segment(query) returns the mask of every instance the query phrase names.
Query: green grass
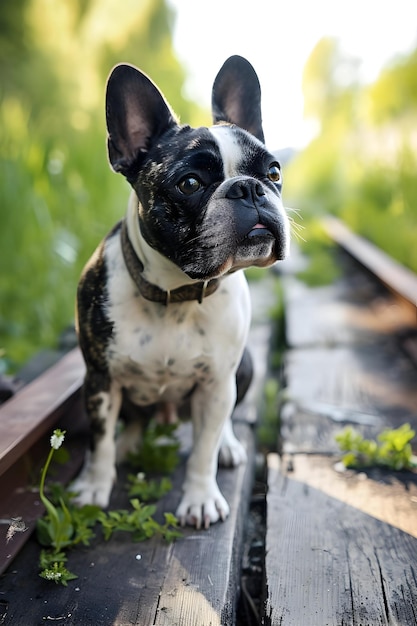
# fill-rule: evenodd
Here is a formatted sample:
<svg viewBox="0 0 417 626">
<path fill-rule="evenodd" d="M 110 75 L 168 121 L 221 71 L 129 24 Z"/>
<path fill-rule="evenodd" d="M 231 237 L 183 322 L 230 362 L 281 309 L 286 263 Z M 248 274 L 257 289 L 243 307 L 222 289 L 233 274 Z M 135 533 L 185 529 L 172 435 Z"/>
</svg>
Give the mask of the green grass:
<svg viewBox="0 0 417 626">
<path fill-rule="evenodd" d="M 15 103 L 4 101 L 0 114 L 0 121 L 4 131 L 0 144 L 0 187 L 2 191 L 0 242 L 2 253 L 2 271 L 0 277 L 0 371 L 14 371 L 39 349 L 55 345 L 60 332 L 73 322 L 76 288 L 82 268 L 102 238 L 125 211 L 128 194 L 128 186 L 121 176 L 112 173 L 107 162 L 104 126 L 92 126 L 84 132 L 67 129 L 65 135 L 49 141 L 24 122 L 24 111 Z"/>
<path fill-rule="evenodd" d="M 311 231 L 311 222 L 319 222 L 321 216 L 328 214 L 338 215 L 356 233 L 368 239 L 402 264 L 417 273 L 417 247 L 414 242 L 417 225 L 417 158 L 408 132 L 399 123 L 390 129 L 398 144 L 394 152 L 378 155 L 372 153 L 360 132 L 346 129 L 346 134 L 338 137 L 338 145 L 334 143 L 335 138 L 325 133 L 318 137 L 290 163 L 285 173 L 285 192 L 290 199 L 289 203 L 299 208 L 299 213 L 303 218 L 303 237 L 306 241 L 300 241 L 301 248 L 312 257 L 317 256 L 304 279 L 314 284 L 317 277 L 325 276 L 327 271 L 331 271 L 331 264 L 327 264 L 325 256 L 316 250 L 315 233 Z M 376 141 L 379 129 L 371 129 L 370 136 Z"/>
</svg>

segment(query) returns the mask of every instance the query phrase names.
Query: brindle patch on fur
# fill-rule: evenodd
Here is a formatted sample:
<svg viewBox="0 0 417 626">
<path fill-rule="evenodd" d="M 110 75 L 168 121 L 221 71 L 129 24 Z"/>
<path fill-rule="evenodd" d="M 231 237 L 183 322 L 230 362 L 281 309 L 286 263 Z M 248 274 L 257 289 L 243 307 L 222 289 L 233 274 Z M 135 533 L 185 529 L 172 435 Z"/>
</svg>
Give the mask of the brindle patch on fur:
<svg viewBox="0 0 417 626">
<path fill-rule="evenodd" d="M 102 373 L 108 373 L 106 350 L 113 332 L 113 323 L 109 319 L 106 313 L 106 307 L 108 300 L 107 280 L 108 272 L 104 256 L 104 246 L 107 239 L 114 236 L 119 232 L 121 225 L 120 222 L 109 234 L 107 238 L 100 244 L 93 263 L 87 266 L 80 280 L 77 293 L 77 300 L 79 327 L 79 343 L 86 362 Z"/>
</svg>

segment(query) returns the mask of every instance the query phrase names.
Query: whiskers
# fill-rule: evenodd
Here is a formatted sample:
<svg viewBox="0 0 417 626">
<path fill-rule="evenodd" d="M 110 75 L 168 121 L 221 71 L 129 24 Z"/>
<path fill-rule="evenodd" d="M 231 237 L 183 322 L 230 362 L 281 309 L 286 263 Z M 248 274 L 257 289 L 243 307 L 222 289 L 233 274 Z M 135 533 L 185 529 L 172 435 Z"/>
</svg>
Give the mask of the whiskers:
<svg viewBox="0 0 417 626">
<path fill-rule="evenodd" d="M 295 238 L 304 242 L 306 241 L 302 235 L 302 231 L 306 229 L 301 223 L 297 222 L 294 216 L 289 213 L 295 214 L 296 218 L 300 220 L 303 219 L 298 209 L 290 207 L 285 207 L 290 225 L 291 231 Z"/>
</svg>

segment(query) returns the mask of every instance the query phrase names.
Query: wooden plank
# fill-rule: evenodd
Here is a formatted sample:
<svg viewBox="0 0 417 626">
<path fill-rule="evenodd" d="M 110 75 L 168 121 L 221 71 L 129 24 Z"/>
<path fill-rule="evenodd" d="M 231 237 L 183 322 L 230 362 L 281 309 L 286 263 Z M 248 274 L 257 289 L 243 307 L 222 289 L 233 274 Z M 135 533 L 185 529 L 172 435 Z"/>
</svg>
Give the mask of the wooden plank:
<svg viewBox="0 0 417 626">
<path fill-rule="evenodd" d="M 230 626 L 234 623 L 240 575 L 241 543 L 252 483 L 254 452 L 253 431 L 247 423 L 237 423 L 236 430 L 239 438 L 247 448 L 250 463 L 235 469 L 219 470 L 219 485 L 231 507 L 231 515 L 225 522 L 216 524 L 206 531 L 185 530 L 182 538 L 170 545 L 159 539 L 135 545 L 121 534 L 107 543 L 98 538 L 93 547 L 76 549 L 70 556 L 68 567 L 80 574 L 80 578 L 69 583 L 67 588 L 55 586 L 39 578 L 36 569 L 39 548 L 33 538 L 3 576 L 0 599 L 6 606 L 2 624 L 22 625 L 43 623 L 47 620 L 65 619 L 65 624 L 94 624 L 118 626 L 133 624 L 144 626 L 168 624 L 186 626 Z M 159 516 L 165 510 L 174 511 L 180 497 L 183 467 L 176 472 L 174 488 L 159 504 Z M 115 493 L 111 505 L 120 505 L 120 494 Z"/>
<path fill-rule="evenodd" d="M 342 222 L 334 217 L 328 216 L 322 221 L 331 237 L 349 252 L 356 259 L 382 281 L 391 290 L 412 305 L 414 309 L 414 314 L 416 313 L 417 299 L 417 277 L 413 272 L 396 261 L 374 245 L 368 240 L 355 234 Z"/>
<path fill-rule="evenodd" d="M 414 365 L 406 355 L 398 350 L 396 343 L 387 340 L 384 344 L 369 347 L 362 345 L 343 346 L 332 348 L 320 347 L 309 349 L 290 350 L 286 355 L 285 374 L 287 385 L 285 392 L 285 403 L 281 416 L 282 424 L 281 435 L 284 440 L 284 451 L 332 453 L 338 449 L 333 436 L 347 424 L 354 425 L 365 437 L 373 437 L 385 427 L 396 427 L 407 421 L 417 430 L 417 373 Z"/>
<path fill-rule="evenodd" d="M 67 431 L 65 446 L 70 456 L 69 462 L 64 465 L 56 465 L 53 469 L 53 478 L 66 484 L 79 470 L 88 442 L 86 418 L 81 400 L 80 387 L 82 381 L 83 365 L 77 349 L 66 356 L 38 379 L 25 387 L 0 408 L 0 574 L 8 567 L 28 539 L 44 509 L 39 500 L 37 489 L 40 477 L 40 472 L 50 448 L 49 438 L 54 428 L 60 428 Z M 24 530 L 15 534 L 12 541 L 7 541 L 7 533 L 10 525 L 18 517 Z"/>
<path fill-rule="evenodd" d="M 49 450 L 49 437 L 55 427 L 71 431 L 65 445 L 71 456 L 70 463 L 55 469 L 55 479 L 67 483 L 79 469 L 87 445 L 79 440 L 80 431 L 86 426 L 83 408 L 81 404 L 80 391 L 85 369 L 79 350 L 75 349 L 64 356 L 55 364 L 33 381 L 22 388 L 0 408 L 0 573 L 4 571 L 28 539 L 36 524 L 36 520 L 43 512 L 36 489 L 39 481 L 40 471 Z M 15 534 L 13 541 L 8 542 L 6 537 L 9 526 L 16 517 L 20 519 L 24 531 Z M 69 425 L 67 420 L 71 416 Z"/>
<path fill-rule="evenodd" d="M 231 517 L 225 524 L 215 525 L 206 533 L 188 533 L 185 541 L 177 542 L 173 547 L 160 593 L 157 614 L 154 622 L 155 626 L 169 626 L 176 624 L 209 626 L 233 624 L 240 585 L 241 547 L 252 483 L 254 454 L 253 440 L 250 431 L 243 437 L 243 429 L 239 438 L 247 442 L 250 462 L 246 468 L 222 472 L 221 488 L 231 507 Z M 138 624 L 144 623 L 139 615 Z"/>
<path fill-rule="evenodd" d="M 313 466 L 304 466 L 303 471 L 297 475 L 298 456 L 295 460 L 295 472 L 288 473 L 280 467 L 277 455 L 270 455 L 268 459 L 267 531 L 266 544 L 266 575 L 267 591 L 265 624 L 285 626 L 342 626 L 403 624 L 409 626 L 417 625 L 417 582 L 415 568 L 417 556 L 417 538 L 388 523 L 363 512 L 360 507 L 364 500 L 364 495 L 354 505 L 345 503 L 338 497 L 330 496 L 320 488 L 312 487 L 306 477 L 306 473 L 315 471 Z M 351 489 L 362 489 L 359 483 Z"/>
<path fill-rule="evenodd" d="M 290 477 L 356 508 L 417 538 L 417 472 L 393 472 L 376 468 L 371 468 L 359 472 L 351 470 L 341 472 L 335 470 L 337 457 L 298 454 L 293 456 L 284 455 L 281 464 L 282 471 Z"/>
<path fill-rule="evenodd" d="M 319 345 L 331 346 L 336 344 L 359 343 L 369 344 L 388 334 L 403 334 L 409 330 L 417 328 L 416 312 L 410 308 L 403 306 L 399 299 L 365 273 L 357 271 L 359 267 L 345 261 L 345 276 L 330 285 L 311 288 L 291 275 L 284 278 L 286 310 L 286 333 L 287 343 L 290 348 L 295 348 Z"/>
<path fill-rule="evenodd" d="M 44 509 L 39 499 L 38 488 L 41 470 L 50 449 L 49 436 L 45 435 L 7 469 L 0 477 L 0 574 L 6 569 L 29 538 L 36 525 L 36 520 L 43 514 Z M 65 485 L 73 478 L 80 468 L 88 443 L 87 425 L 80 394 L 75 394 L 70 401 L 66 402 L 68 412 L 64 413 L 53 426 L 67 431 L 64 446 L 69 456 L 69 460 L 64 464 L 53 463 L 50 473 L 53 482 L 61 482 Z M 7 532 L 12 520 L 18 518 L 22 521 L 24 531 L 16 533 L 11 541 L 7 541 Z"/>
<path fill-rule="evenodd" d="M 82 384 L 85 368 L 79 349 L 74 349 L 62 358 L 57 364 L 53 366 L 31 383 L 22 388 L 16 395 L 0 407 L 0 476 L 5 471 L 37 442 L 40 437 L 52 430 L 59 417 L 65 413 L 67 404 L 79 390 Z"/>
</svg>

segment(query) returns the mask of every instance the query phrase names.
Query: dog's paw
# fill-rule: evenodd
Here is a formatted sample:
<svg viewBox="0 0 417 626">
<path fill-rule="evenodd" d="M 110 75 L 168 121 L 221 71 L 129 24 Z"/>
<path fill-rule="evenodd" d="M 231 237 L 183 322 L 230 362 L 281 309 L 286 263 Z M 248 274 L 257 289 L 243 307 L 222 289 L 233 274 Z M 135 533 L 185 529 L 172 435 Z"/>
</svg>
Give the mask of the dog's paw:
<svg viewBox="0 0 417 626">
<path fill-rule="evenodd" d="M 217 484 L 209 489 L 202 491 L 197 487 L 192 486 L 186 489 L 183 497 L 177 509 L 176 515 L 182 526 L 188 525 L 193 526 L 197 529 L 203 528 L 208 529 L 210 525 L 215 523 L 219 520 L 225 521 L 230 512 L 229 505 L 218 489 Z"/>
<path fill-rule="evenodd" d="M 245 449 L 241 443 L 233 436 L 233 437 L 224 438 L 221 444 L 219 452 L 219 464 L 224 467 L 236 467 L 241 464 L 245 463 L 247 460 L 247 454 Z"/>
<path fill-rule="evenodd" d="M 86 466 L 81 473 L 70 486 L 70 490 L 76 493 L 74 501 L 79 507 L 88 504 L 94 504 L 102 508 L 108 507 L 111 492 L 115 478 L 115 472 L 108 472 L 100 475 L 91 467 Z"/>
</svg>

